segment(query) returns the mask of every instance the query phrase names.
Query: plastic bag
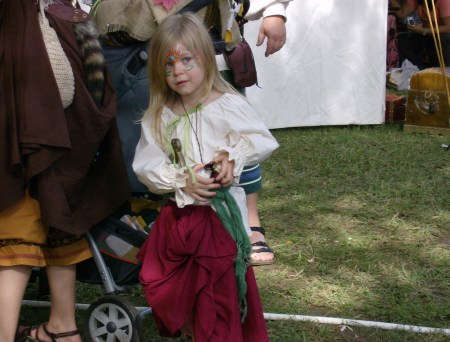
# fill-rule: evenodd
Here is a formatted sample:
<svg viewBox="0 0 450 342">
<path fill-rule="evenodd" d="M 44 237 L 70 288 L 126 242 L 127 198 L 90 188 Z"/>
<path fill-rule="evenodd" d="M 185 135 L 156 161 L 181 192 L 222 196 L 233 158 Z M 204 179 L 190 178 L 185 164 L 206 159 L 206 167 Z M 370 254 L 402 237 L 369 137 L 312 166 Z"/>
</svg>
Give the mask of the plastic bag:
<svg viewBox="0 0 450 342">
<path fill-rule="evenodd" d="M 406 58 L 402 64 L 400 68 L 394 68 L 390 70 L 390 71 L 386 73 L 387 77 L 387 87 L 392 89 L 401 90 L 409 90 L 409 83 L 411 76 L 417 72 L 419 72 L 419 68 L 408 60 Z"/>
</svg>

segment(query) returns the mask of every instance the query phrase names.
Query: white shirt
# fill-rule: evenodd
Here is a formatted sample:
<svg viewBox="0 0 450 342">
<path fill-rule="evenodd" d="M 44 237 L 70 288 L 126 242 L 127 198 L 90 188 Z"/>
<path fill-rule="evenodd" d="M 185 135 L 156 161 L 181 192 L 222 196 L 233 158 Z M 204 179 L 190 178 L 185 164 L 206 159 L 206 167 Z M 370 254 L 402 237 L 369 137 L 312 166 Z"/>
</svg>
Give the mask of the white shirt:
<svg viewBox="0 0 450 342">
<path fill-rule="evenodd" d="M 237 184 L 244 165 L 255 164 L 269 157 L 278 146 L 277 142 L 266 127 L 259 116 L 242 96 L 233 94 L 223 94 L 219 98 L 193 113 L 188 117 L 175 115 L 169 108 L 165 107 L 162 114 L 163 136 L 169 145 L 172 138 L 180 139 L 186 164 L 191 167 L 199 163 L 208 163 L 224 151 L 229 152 L 229 159 L 235 161 L 234 171 L 235 183 Z M 175 201 L 180 208 L 190 204 L 202 205 L 181 189 L 185 186 L 188 173 L 174 165 L 169 158 L 170 152 L 166 145 L 163 149 L 156 141 L 151 126 L 152 117 L 146 115 L 142 121 L 141 137 L 136 149 L 133 168 L 139 180 L 148 187 L 150 191 L 159 194 L 175 192 Z M 178 120 L 177 124 L 172 123 Z"/>
<path fill-rule="evenodd" d="M 291 0 L 250 0 L 250 7 L 248 11 L 245 16 L 245 19 L 250 20 L 257 20 L 262 17 L 264 18 L 270 16 L 278 15 L 282 16 L 286 18 L 286 11 L 288 4 Z"/>
</svg>

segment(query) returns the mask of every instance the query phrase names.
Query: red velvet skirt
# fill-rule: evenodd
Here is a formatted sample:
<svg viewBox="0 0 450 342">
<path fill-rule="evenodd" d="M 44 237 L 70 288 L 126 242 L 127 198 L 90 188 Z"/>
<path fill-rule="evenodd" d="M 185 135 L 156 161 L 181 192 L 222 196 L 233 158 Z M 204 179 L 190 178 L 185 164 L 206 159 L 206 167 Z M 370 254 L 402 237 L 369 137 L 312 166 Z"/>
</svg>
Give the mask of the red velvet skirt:
<svg viewBox="0 0 450 342">
<path fill-rule="evenodd" d="M 196 342 L 235 341 L 268 341 L 268 337 L 253 269 L 249 267 L 246 274 L 247 286 L 247 315 L 243 324 L 241 321 L 235 275 L 233 265 L 237 250 L 235 242 L 210 206 L 188 206 L 179 209 L 171 200 L 161 211 L 153 226 L 151 233 L 138 255 L 142 263 L 140 278 L 148 304 L 153 310 L 153 314 L 161 336 L 176 337 L 182 332 L 193 332 Z"/>
</svg>

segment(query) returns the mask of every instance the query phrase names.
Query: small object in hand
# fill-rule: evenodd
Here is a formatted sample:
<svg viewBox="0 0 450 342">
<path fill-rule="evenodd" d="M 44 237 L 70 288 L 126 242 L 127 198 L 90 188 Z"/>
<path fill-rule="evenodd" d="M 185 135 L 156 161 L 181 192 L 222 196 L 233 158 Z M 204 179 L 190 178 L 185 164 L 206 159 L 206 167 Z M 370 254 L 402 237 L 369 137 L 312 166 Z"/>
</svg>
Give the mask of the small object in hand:
<svg viewBox="0 0 450 342">
<path fill-rule="evenodd" d="M 219 174 L 219 172 L 215 169 L 214 164 L 214 162 L 207 163 L 204 167 L 205 170 L 209 170 L 211 171 L 210 178 L 214 178 L 215 179 Z"/>
<path fill-rule="evenodd" d="M 175 153 L 174 158 L 175 156 L 175 163 L 179 164 L 182 167 L 186 166 L 186 163 L 184 157 L 182 153 L 182 147 L 181 142 L 179 139 L 175 138 L 171 140 L 172 149 L 173 148 Z"/>
<path fill-rule="evenodd" d="M 409 15 L 406 19 L 407 24 L 411 26 L 415 26 L 415 21 L 414 17 L 410 16 Z"/>
</svg>

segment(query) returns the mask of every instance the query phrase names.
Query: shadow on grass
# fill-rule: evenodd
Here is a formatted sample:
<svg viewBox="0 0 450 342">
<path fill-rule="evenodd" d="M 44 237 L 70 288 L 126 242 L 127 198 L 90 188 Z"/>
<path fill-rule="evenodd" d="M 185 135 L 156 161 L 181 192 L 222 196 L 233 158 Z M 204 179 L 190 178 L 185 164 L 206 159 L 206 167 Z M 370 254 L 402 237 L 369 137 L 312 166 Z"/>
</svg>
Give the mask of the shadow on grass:
<svg viewBox="0 0 450 342">
<path fill-rule="evenodd" d="M 278 130 L 274 132 L 282 146 L 263 166 L 264 189 L 261 198 L 261 215 L 268 232 L 268 241 L 277 254 L 277 266 L 256 270 L 266 311 L 292 314 L 333 316 L 444 328 L 448 325 L 450 308 L 448 283 L 450 254 L 447 242 L 450 223 L 449 205 L 450 191 L 449 153 L 441 148 L 441 144 L 449 139 L 439 136 L 404 134 L 396 127 L 321 128 Z"/>
</svg>

